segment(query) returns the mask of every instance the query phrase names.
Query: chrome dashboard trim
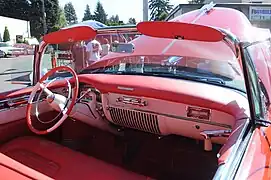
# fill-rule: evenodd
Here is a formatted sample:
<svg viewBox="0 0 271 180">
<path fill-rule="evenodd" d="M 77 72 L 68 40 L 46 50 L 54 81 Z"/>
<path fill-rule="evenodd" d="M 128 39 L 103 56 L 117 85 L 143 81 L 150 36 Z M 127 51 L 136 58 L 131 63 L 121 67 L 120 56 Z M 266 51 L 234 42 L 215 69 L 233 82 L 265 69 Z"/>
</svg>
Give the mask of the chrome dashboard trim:
<svg viewBox="0 0 271 180">
<path fill-rule="evenodd" d="M 26 104 L 23 104 L 16 106 L 13 107 L 13 106 L 1 109 L 0 108 L 0 113 L 3 112 L 10 110 L 14 110 L 22 108 L 25 108 L 26 107 L 28 103 L 24 103 Z M 34 106 L 37 102 L 36 101 L 31 104 L 34 104 Z M 7 102 L 8 100 L 4 101 L 2 102 Z M 38 101 L 41 102 L 43 102 L 43 100 Z"/>
<path fill-rule="evenodd" d="M 22 104 L 25 104 L 25 101 L 27 105 L 28 100 L 30 96 L 31 95 L 26 95 L 24 96 L 18 97 L 10 99 L 9 98 L 6 102 L 9 107 L 11 107 L 15 105 L 17 104 L 15 103 L 19 103 L 22 102 Z M 18 106 L 20 106 L 19 104 Z"/>
<path fill-rule="evenodd" d="M 13 109 L 18 109 L 24 107 L 26 107 L 28 103 L 28 98 L 29 100 L 30 95 L 26 94 L 27 95 L 18 96 L 20 97 L 9 98 L 1 100 L 0 101 L 0 112 L 2 112 Z M 14 106 L 14 101 L 16 101 L 17 100 L 24 100 L 27 102 L 17 105 Z M 42 99 L 38 101 L 39 102 L 43 102 L 44 100 Z M 37 100 L 32 103 L 36 105 L 37 101 Z M 7 105 L 7 107 L 4 106 Z M 58 88 L 61 89 L 63 88 Z"/>
<path fill-rule="evenodd" d="M 148 102 L 147 104 L 147 101 L 144 101 L 140 98 L 131 97 L 127 96 L 124 96 L 117 98 L 116 102 L 118 103 L 127 104 L 128 104 L 140 106 L 142 107 L 143 106 L 147 106 Z"/>
<path fill-rule="evenodd" d="M 145 110 L 140 109 L 136 108 L 129 108 L 129 109 L 143 112 L 148 113 L 156 114 L 158 115 L 165 116 L 170 118 L 174 118 L 186 121 L 190 121 L 200 123 L 212 125 L 225 128 L 229 128 L 232 129 L 232 126 L 226 124 L 214 122 L 212 121 L 206 121 L 199 119 L 190 118 L 181 116 L 173 115 L 157 112 Z"/>
<path fill-rule="evenodd" d="M 120 90 L 133 91 L 134 91 L 134 88 L 127 87 L 119 86 L 117 88 Z"/>
</svg>

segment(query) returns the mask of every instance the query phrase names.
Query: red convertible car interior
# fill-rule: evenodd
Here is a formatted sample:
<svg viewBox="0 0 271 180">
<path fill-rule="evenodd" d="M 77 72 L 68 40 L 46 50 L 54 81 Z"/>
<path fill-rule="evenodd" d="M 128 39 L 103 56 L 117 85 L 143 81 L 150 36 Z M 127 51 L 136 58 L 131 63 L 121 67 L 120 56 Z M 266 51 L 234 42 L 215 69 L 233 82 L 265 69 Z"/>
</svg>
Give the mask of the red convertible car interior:
<svg viewBox="0 0 271 180">
<path fill-rule="evenodd" d="M 116 179 L 120 180 L 149 179 L 270 179 L 270 142 L 271 134 L 269 117 L 270 93 L 270 31 L 253 27 L 241 12 L 231 9 L 206 6 L 201 9 L 184 14 L 168 22 L 142 22 L 134 26 L 111 27 L 94 29 L 86 25 L 70 27 L 45 35 L 42 42 L 36 49 L 33 61 L 33 74 L 31 86 L 6 92 L 0 93 L 0 179 L 55 179 L 59 180 L 78 179 Z M 85 62 L 90 60 L 86 49 L 87 43 L 102 34 L 127 33 L 135 32 L 141 35 L 127 43 L 113 43 L 111 52 L 89 66 Z M 64 52 L 71 55 L 66 59 L 62 55 L 60 65 L 58 55 Z M 254 36 L 256 31 L 262 36 Z M 221 17 L 225 18 L 222 22 Z"/>
</svg>

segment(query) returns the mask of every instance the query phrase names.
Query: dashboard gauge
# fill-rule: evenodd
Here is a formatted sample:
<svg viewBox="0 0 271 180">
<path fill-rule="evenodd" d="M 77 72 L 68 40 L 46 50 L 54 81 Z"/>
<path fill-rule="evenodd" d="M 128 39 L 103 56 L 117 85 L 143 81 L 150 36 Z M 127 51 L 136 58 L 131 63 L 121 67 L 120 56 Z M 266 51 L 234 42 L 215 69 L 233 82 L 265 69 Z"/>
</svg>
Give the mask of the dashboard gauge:
<svg viewBox="0 0 271 180">
<path fill-rule="evenodd" d="M 88 102 L 93 101 L 93 97 L 94 99 L 96 95 L 96 100 L 97 102 L 101 102 L 101 97 L 100 92 L 96 89 L 87 85 L 81 85 L 80 89 L 79 98 L 81 97 L 82 98 L 81 101 L 84 102 Z M 95 94 L 95 95 L 93 94 L 94 92 Z"/>
<path fill-rule="evenodd" d="M 69 95 L 69 91 L 68 88 L 63 88 L 62 91 L 62 95 L 66 97 L 70 96 Z"/>
</svg>

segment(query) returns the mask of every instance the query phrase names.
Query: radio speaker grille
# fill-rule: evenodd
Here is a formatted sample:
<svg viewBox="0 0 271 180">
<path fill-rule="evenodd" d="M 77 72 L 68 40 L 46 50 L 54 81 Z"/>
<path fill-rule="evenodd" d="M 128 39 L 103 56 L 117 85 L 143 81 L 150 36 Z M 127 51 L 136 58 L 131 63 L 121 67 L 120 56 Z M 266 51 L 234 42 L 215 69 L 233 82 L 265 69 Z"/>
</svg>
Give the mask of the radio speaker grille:
<svg viewBox="0 0 271 180">
<path fill-rule="evenodd" d="M 113 122 L 122 126 L 140 130 L 147 132 L 150 132 L 156 134 L 160 134 L 160 131 L 158 123 L 158 119 L 157 115 L 152 115 L 154 114 L 147 113 L 131 110 L 122 109 L 113 107 L 110 107 L 109 110 L 111 117 Z"/>
</svg>

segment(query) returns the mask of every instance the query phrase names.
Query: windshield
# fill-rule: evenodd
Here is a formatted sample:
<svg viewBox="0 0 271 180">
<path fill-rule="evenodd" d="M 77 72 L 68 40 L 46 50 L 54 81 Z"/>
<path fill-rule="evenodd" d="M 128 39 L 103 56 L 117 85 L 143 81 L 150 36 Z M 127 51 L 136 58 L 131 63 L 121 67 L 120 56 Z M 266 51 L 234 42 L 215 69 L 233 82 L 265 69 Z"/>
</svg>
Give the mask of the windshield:
<svg viewBox="0 0 271 180">
<path fill-rule="evenodd" d="M 131 41 L 136 38 L 136 34 L 130 33 L 123 33 L 115 34 L 101 34 L 95 37 L 95 39 L 91 39 L 84 41 L 80 41 L 72 43 L 52 44 L 47 45 L 44 51 L 41 62 L 41 76 L 51 69 L 58 66 L 69 66 L 73 68 L 78 74 L 84 69 L 91 66 L 91 64 L 95 62 L 112 53 L 113 48 L 114 50 L 113 44 L 120 43 L 127 43 Z M 58 76 L 64 77 L 69 75 L 64 73 L 60 73 L 53 76 L 48 79 Z"/>
<path fill-rule="evenodd" d="M 153 38 L 145 36 L 137 36 L 129 34 L 119 34 L 116 38 L 116 34 L 98 35 L 93 39 L 72 43 L 58 44 L 48 45 L 43 56 L 41 71 L 44 73 L 53 67 L 60 66 L 71 66 L 77 73 L 88 74 L 101 73 L 119 75 L 132 75 L 153 76 L 167 78 L 171 78 L 187 80 L 217 85 L 234 89 L 245 92 L 244 79 L 237 59 L 230 47 L 223 42 L 210 43 L 206 42 L 186 41 L 157 38 Z M 121 49 L 125 49 L 125 52 L 115 52 L 113 47 L 115 43 L 121 43 Z M 52 77 L 64 77 L 68 74 L 62 73 Z M 125 43 L 129 43 L 135 45 L 125 47 Z M 130 51 L 126 48 L 134 48 Z M 155 44 L 155 49 L 151 47 Z"/>
<path fill-rule="evenodd" d="M 129 56 L 125 57 L 115 58 L 111 60 L 111 64 L 104 67 L 100 67 L 92 69 L 87 69 L 81 72 L 84 73 L 98 73 L 130 75 L 142 75 L 163 77 L 181 79 L 189 80 L 219 85 L 228 87 L 236 89 L 245 92 L 245 88 L 243 78 L 238 67 L 238 64 L 234 64 L 226 61 L 220 61 L 197 58 L 190 57 L 176 56 L 167 56 L 161 55 L 151 56 L 147 55 L 147 56 L 141 55 L 143 56 Z"/>
</svg>

